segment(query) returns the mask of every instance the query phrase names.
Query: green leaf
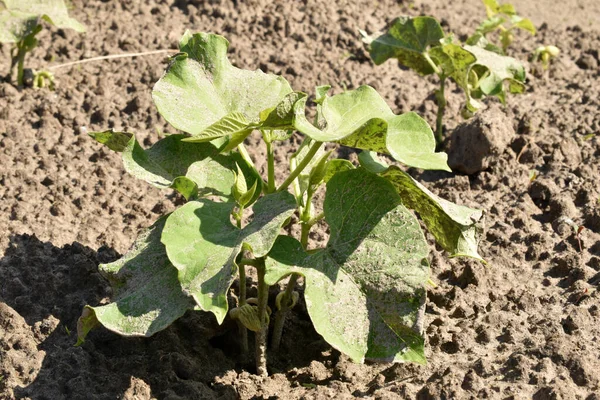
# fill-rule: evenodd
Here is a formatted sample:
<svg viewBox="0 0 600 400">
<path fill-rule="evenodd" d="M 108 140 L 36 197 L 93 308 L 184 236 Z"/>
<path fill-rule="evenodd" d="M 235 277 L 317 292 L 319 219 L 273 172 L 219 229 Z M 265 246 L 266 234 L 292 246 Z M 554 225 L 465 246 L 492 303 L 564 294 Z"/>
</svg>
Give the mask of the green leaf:
<svg viewBox="0 0 600 400">
<path fill-rule="evenodd" d="M 39 16 L 21 12 L 20 11 L 0 10 L 0 43 L 16 43 L 31 35 L 35 35 L 39 30 L 40 25 L 38 24 Z"/>
<path fill-rule="evenodd" d="M 469 76 L 473 65 L 476 61 L 476 57 L 470 52 L 466 50 L 458 44 L 453 43 L 451 37 L 442 45 L 431 49 L 431 55 L 445 75 L 451 77 L 464 92 L 466 99 L 466 108 L 471 111 L 477 111 L 481 106 L 471 95 L 473 88 L 469 80 Z"/>
<path fill-rule="evenodd" d="M 264 110 L 261 114 L 260 130 L 289 130 L 294 129 L 293 121 L 295 116 L 294 105 L 301 99 L 307 98 L 307 94 L 300 92 L 294 92 L 287 94 L 277 106 L 271 109 Z"/>
<path fill-rule="evenodd" d="M 83 341 L 88 331 L 98 322 L 108 329 L 124 336 L 150 336 L 164 329 L 190 309 L 194 308 L 194 301 L 184 294 L 177 278 L 177 270 L 170 262 L 164 246 L 159 240 L 168 216 L 163 216 L 149 228 L 142 232 L 126 255 L 112 263 L 99 265 L 99 270 L 109 279 L 116 295 L 111 304 L 95 307 L 86 306 L 80 320 L 84 329 L 79 333 L 79 340 Z"/>
<path fill-rule="evenodd" d="M 86 29 L 82 24 L 68 15 L 68 8 L 63 0 L 2 0 L 6 8 L 0 11 L 0 42 L 11 43 L 17 42 L 34 33 L 34 35 L 41 18 L 59 28 L 68 29 L 72 29 L 78 32 L 84 32 Z"/>
<path fill-rule="evenodd" d="M 447 154 L 435 152 L 436 142 L 432 131 L 427 122 L 413 112 L 397 115 L 393 113 L 383 98 L 372 88 L 368 86 L 362 86 L 356 89 L 322 99 L 322 115 L 326 123 L 326 128 L 322 130 L 309 123 L 305 116 L 306 99 L 301 99 L 295 104 L 296 111 L 295 128 L 318 142 L 337 142 L 347 146 L 389 154 L 397 160 L 410 166 L 425 169 L 433 169 L 450 170 L 447 164 Z"/>
<path fill-rule="evenodd" d="M 189 201 L 190 199 L 194 199 L 198 197 L 198 185 L 192 180 L 184 176 L 179 177 L 175 178 L 169 187 L 175 190 L 185 197 L 186 201 Z"/>
<path fill-rule="evenodd" d="M 98 132 L 89 132 L 89 135 L 98 142 L 105 145 L 112 150 L 116 152 L 123 152 L 127 148 L 128 144 L 133 136 L 133 134 L 126 132 L 120 132 L 110 128 L 110 130 Z"/>
<path fill-rule="evenodd" d="M 249 129 L 249 122 L 243 113 L 235 112 L 226 115 L 222 118 L 204 130 L 199 134 L 192 137 L 183 138 L 183 141 L 188 142 L 205 142 L 213 140 L 220 137 L 239 134 L 243 132 L 246 133 L 246 137 L 253 129 Z"/>
<path fill-rule="evenodd" d="M 488 17 L 489 18 L 498 13 L 499 11 L 499 5 L 497 1 L 495 0 L 482 0 L 484 4 L 486 9 L 486 13 Z"/>
<path fill-rule="evenodd" d="M 532 35 L 536 35 L 536 29 L 533 23 L 530 19 L 526 18 L 524 18 L 515 15 L 511 18 L 511 22 L 513 26 L 524 30 L 528 32 Z"/>
<path fill-rule="evenodd" d="M 354 169 L 355 167 L 350 161 L 342 159 L 333 159 L 328 162 L 326 168 L 325 174 L 323 178 L 323 182 L 327 183 L 334 176 L 338 173 Z"/>
<path fill-rule="evenodd" d="M 397 58 L 399 63 L 414 70 L 423 75 L 432 74 L 434 70 L 425 57 L 428 47 L 438 45 L 444 34 L 438 21 L 430 17 L 418 17 L 412 18 L 406 17 L 402 17 L 394 20 L 385 34 L 373 40 L 370 46 L 370 55 L 376 65 L 379 65 L 391 58 Z"/>
<path fill-rule="evenodd" d="M 262 112 L 276 107 L 292 91 L 287 81 L 281 77 L 257 71 L 248 71 L 233 67 L 227 57 L 228 41 L 220 35 L 204 33 L 193 34 L 186 32 L 180 42 L 180 49 L 182 53 L 174 57 L 167 71 L 154 87 L 152 96 L 160 113 L 173 127 L 201 138 L 206 135 L 241 133 L 248 133 L 258 123 Z M 248 129 L 242 128 L 245 122 Z M 209 134 L 204 132 L 210 128 Z"/>
<path fill-rule="evenodd" d="M 421 319 L 419 311 L 425 299 L 424 286 L 430 276 L 427 259 L 428 247 L 418 222 L 414 215 L 402 205 L 399 196 L 389 182 L 363 169 L 355 169 L 337 174 L 328 182 L 324 206 L 325 218 L 330 228 L 330 238 L 326 248 L 307 254 L 297 240 L 287 236 L 280 236 L 268 256 L 265 281 L 272 285 L 290 273 L 299 273 L 305 277 L 305 298 L 309 314 L 317 331 L 334 347 L 359 362 L 369 359 L 383 361 L 414 361 L 425 364 L 422 336 L 415 330 Z"/>
<path fill-rule="evenodd" d="M 503 86 L 504 81 L 519 85 L 523 85 L 525 78 L 525 70 L 523 65 L 515 59 L 510 57 L 500 55 L 477 46 L 464 45 L 464 48 L 475 56 L 477 60 L 474 65 L 484 67 L 488 72 L 487 77 L 482 74 L 477 74 L 482 77 L 479 81 L 479 89 L 486 95 L 497 95 L 505 92 Z"/>
<path fill-rule="evenodd" d="M 134 136 L 129 133 L 110 131 L 90 133 L 93 138 L 118 152 L 122 152 L 125 169 L 132 175 L 162 189 L 173 188 L 177 190 L 188 199 L 197 195 L 202 197 L 214 195 L 226 200 L 233 200 L 232 189 L 234 182 L 234 172 L 239 164 L 247 178 L 249 184 L 257 183 L 258 187 L 256 199 L 262 189 L 262 179 L 254 169 L 237 153 L 219 154 L 220 150 L 214 142 L 194 143 L 187 143 L 183 141 L 185 135 L 170 135 L 160 140 L 148 149 L 144 150 L 137 141 Z M 130 140 L 124 145 L 127 136 Z"/>
<path fill-rule="evenodd" d="M 501 17 L 496 15 L 483 21 L 477 29 L 477 32 L 483 35 L 484 36 L 494 31 L 502 25 L 502 24 L 507 21 L 505 19 Z"/>
<path fill-rule="evenodd" d="M 375 152 L 367 151 L 362 151 L 358 156 L 359 161 L 362 167 L 368 171 L 374 173 L 380 173 L 386 171 L 389 167 L 389 165 L 380 159 Z"/>
<path fill-rule="evenodd" d="M 252 222 L 240 230 L 231 223 L 230 216 L 235 204 L 214 202 L 206 199 L 189 202 L 171 214 L 166 223 L 162 236 L 169 258 L 178 270 L 178 278 L 185 293 L 191 295 L 201 309 L 214 313 L 219 323 L 225 318 L 228 309 L 227 294 L 231 284 L 235 278 L 238 270 L 235 260 L 243 247 L 251 251 L 256 258 L 265 256 L 270 250 L 284 223 L 295 211 L 295 200 L 289 192 L 278 192 L 259 199 L 253 208 L 254 214 Z"/>
<path fill-rule="evenodd" d="M 483 216 L 482 211 L 454 204 L 435 195 L 422 185 L 397 167 L 393 166 L 380 175 L 390 181 L 396 189 L 404 205 L 418 212 L 421 218 L 438 243 L 453 256 L 467 256 L 484 261 L 478 253 L 477 245 L 479 240 L 478 235 L 482 229 L 478 226 Z"/>
</svg>

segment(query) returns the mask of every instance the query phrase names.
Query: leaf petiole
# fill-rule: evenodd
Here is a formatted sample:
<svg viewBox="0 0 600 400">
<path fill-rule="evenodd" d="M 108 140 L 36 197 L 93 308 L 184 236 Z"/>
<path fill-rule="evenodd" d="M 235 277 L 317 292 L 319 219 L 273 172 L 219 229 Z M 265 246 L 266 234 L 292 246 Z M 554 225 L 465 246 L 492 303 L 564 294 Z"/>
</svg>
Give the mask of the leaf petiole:
<svg viewBox="0 0 600 400">
<path fill-rule="evenodd" d="M 311 146 L 307 154 L 297 166 L 290 174 L 288 177 L 277 189 L 278 192 L 286 189 L 298 176 L 306 167 L 310 162 L 316 154 L 323 143 L 316 141 Z"/>
<path fill-rule="evenodd" d="M 265 275 L 266 271 L 264 258 L 256 259 L 257 263 L 256 267 L 258 276 L 258 316 L 261 326 L 261 330 L 255 333 L 256 347 L 256 364 L 257 374 L 261 376 L 268 376 L 267 365 L 267 341 L 268 325 L 269 319 L 267 313 L 267 308 L 269 288 L 265 281 Z"/>
<path fill-rule="evenodd" d="M 276 188 L 275 183 L 274 158 L 273 150 L 271 141 L 265 140 L 267 151 L 267 161 L 268 161 L 267 165 L 268 169 L 267 172 L 268 176 L 267 185 L 267 194 L 275 192 Z"/>
</svg>

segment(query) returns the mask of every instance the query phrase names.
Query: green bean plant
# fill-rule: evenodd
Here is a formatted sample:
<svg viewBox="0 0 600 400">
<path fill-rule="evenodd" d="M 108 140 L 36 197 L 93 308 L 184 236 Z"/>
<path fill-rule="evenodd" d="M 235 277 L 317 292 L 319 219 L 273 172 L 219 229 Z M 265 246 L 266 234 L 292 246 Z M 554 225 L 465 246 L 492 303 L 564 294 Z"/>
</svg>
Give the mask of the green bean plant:
<svg viewBox="0 0 600 400">
<path fill-rule="evenodd" d="M 36 35 L 43 30 L 42 20 L 59 28 L 72 29 L 78 32 L 85 32 L 85 27 L 77 21 L 68 15 L 68 9 L 63 0 L 0 0 L 0 42 L 13 44 L 10 72 L 17 66 L 17 85 L 24 85 L 24 65 L 25 55 L 36 47 L 38 43 Z M 35 87 L 43 87 L 47 85 L 53 89 L 54 83 L 53 75 L 47 71 L 35 72 L 33 83 Z"/>
<path fill-rule="evenodd" d="M 479 28 L 477 33 L 469 38 L 466 43 L 461 43 L 455 39 L 453 35 L 444 33 L 438 21 L 431 17 L 401 17 L 394 20 L 385 33 L 377 37 L 371 37 L 363 31 L 364 40 L 369 46 L 370 56 L 375 64 L 379 65 L 390 59 L 396 59 L 401 66 L 407 67 L 424 76 L 434 74 L 438 76 L 440 84 L 434 95 L 438 106 L 436 120 L 436 139 L 438 143 L 443 142 L 443 117 L 447 103 L 445 95 L 446 79 L 452 79 L 463 91 L 466 98 L 462 113 L 463 117 L 468 118 L 482 107 L 481 99 L 491 96 L 498 97 L 501 102 L 505 104 L 507 91 L 511 93 L 524 93 L 525 71 L 523 64 L 515 59 L 504 55 L 502 49 L 491 44 L 486 38 L 489 28 Z M 494 21 L 504 21 L 500 16 L 493 14 Z M 496 24 L 496 28 L 503 26 Z M 504 12 L 510 11 L 503 8 Z"/>
<path fill-rule="evenodd" d="M 545 71 L 549 68 L 551 60 L 557 57 L 560 53 L 560 49 L 553 45 L 548 45 L 544 46 L 540 46 L 535 49 L 530 58 L 530 61 L 534 63 L 539 63 L 541 66 L 543 71 Z"/>
<path fill-rule="evenodd" d="M 476 31 L 467 41 L 468 44 L 474 45 L 480 42 L 483 38 L 488 42 L 485 47 L 500 54 L 506 54 L 508 47 L 514 42 L 514 30 L 519 29 L 529 32 L 532 36 L 536 34 L 536 29 L 532 21 L 517 14 L 515 7 L 509 3 L 500 4 L 495 0 L 482 0 L 486 10 L 487 17 L 476 30 Z M 487 35 L 497 31 L 499 32 L 501 47 L 489 43 L 489 36 Z"/>
<path fill-rule="evenodd" d="M 386 154 L 402 164 L 416 168 L 448 170 L 446 154 L 435 152 L 435 140 L 430 126 L 414 112 L 395 115 L 377 92 L 367 85 L 329 97 L 329 86 L 316 88 L 316 120 L 307 120 L 307 94 L 293 90 L 284 77 L 234 68 L 227 58 L 228 40 L 215 34 L 186 32 L 180 42 L 180 53 L 172 58 L 167 71 L 153 88 L 153 98 L 159 112 L 173 127 L 185 133 L 169 135 L 143 150 L 133 134 L 111 130 L 90 134 L 99 142 L 120 153 L 127 172 L 159 188 L 177 190 L 187 202 L 143 231 L 125 256 L 99 268 L 112 284 L 116 294 L 111 304 L 85 307 L 78 323 L 79 344 L 97 324 L 125 336 L 150 336 L 165 328 L 189 310 L 211 312 L 220 324 L 228 317 L 238 321 L 241 353 L 249 351 L 248 331 L 253 332 L 257 373 L 267 374 L 267 338 L 271 324 L 271 351 L 279 349 L 286 316 L 299 300 L 298 286 L 303 282 L 305 303 L 316 330 L 333 347 L 360 363 L 365 360 L 425 362 L 422 317 L 429 274 L 428 245 L 413 210 L 417 212 L 437 242 L 453 256 L 481 258 L 477 251 L 478 222 L 483 212 L 451 203 L 436 196 L 396 165 L 386 165 L 376 153 Z M 303 135 L 304 141 L 289 158 L 289 175 L 276 180 L 274 148 L 289 141 L 292 135 Z M 254 131 L 259 132 L 266 148 L 266 173 L 258 170 L 243 141 Z M 332 151 L 324 151 L 324 143 L 334 143 L 362 150 L 359 165 L 332 157 Z M 324 247 L 310 247 L 309 234 L 316 224 L 327 224 L 330 238 Z M 280 283 L 287 285 L 275 299 L 268 299 L 269 287 Z M 292 222 L 300 224 L 298 237 L 283 234 Z M 322 206 L 315 203 L 318 190 L 326 190 Z M 236 278 L 240 285 L 235 297 L 229 293 Z M 255 287 L 250 287 L 247 276 L 252 267 Z"/>
</svg>

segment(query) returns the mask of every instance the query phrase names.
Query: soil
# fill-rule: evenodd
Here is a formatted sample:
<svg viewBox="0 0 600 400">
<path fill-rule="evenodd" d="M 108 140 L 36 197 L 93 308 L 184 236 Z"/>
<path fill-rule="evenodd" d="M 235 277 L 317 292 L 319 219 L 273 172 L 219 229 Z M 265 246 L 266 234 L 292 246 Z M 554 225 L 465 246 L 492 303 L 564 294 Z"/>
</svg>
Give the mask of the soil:
<svg viewBox="0 0 600 400">
<path fill-rule="evenodd" d="M 85 304 L 97 305 L 110 299 L 110 287 L 98 271 L 98 264 L 115 260 L 129 248 L 139 231 L 182 202 L 175 194 L 157 190 L 125 174 L 119 155 L 92 141 L 85 132 L 113 127 L 134 132 L 146 147 L 159 139 L 162 132 L 174 132 L 158 114 L 151 100 L 151 89 L 166 67 L 164 55 L 104 61 L 56 70 L 57 91 L 17 88 L 6 79 L 0 81 L 0 380 L 0 399 L 225 399 L 300 398 L 537 399 L 600 399 L 600 78 L 600 8 L 595 0 L 533 1 L 518 0 L 513 3 L 540 28 L 537 35 L 519 34 L 510 52 L 522 60 L 540 44 L 556 44 L 562 51 L 549 70 L 539 75 L 529 74 L 526 94 L 509 98 L 506 108 L 491 100 L 477 117 L 465 123 L 459 116 L 462 94 L 450 84 L 445 126 L 455 174 L 409 170 L 434 192 L 454 202 L 486 210 L 486 229 L 479 249 L 488 263 L 450 258 L 432 243 L 431 272 L 437 287 L 429 290 L 426 313 L 426 367 L 412 364 L 355 364 L 331 347 L 314 331 L 302 302 L 287 323 L 282 351 L 271 357 L 269 378 L 256 377 L 251 364 L 239 360 L 229 325 L 218 327 L 210 315 L 190 312 L 167 329 L 148 339 L 124 338 L 97 328 L 82 347 L 74 347 L 76 322 Z M 391 61 L 377 68 L 370 62 L 357 30 L 377 31 L 397 15 L 431 15 L 441 20 L 445 28 L 464 38 L 484 16 L 483 6 L 477 0 L 396 2 L 389 0 L 326 1 L 128 0 L 73 0 L 72 15 L 89 27 L 86 35 L 48 27 L 39 36 L 40 44 L 26 61 L 34 68 L 101 55 L 174 48 L 185 29 L 223 33 L 231 42 L 230 57 L 237 66 L 285 75 L 295 89 L 310 92 L 315 85 L 332 84 L 335 92 L 365 84 L 373 85 L 397 113 L 413 110 L 435 123 L 434 80 L 400 69 Z M 0 45 L 0 71 L 9 70 L 9 45 Z M 281 161 L 297 141 L 276 150 Z M 258 157 L 265 151 L 250 140 L 251 154 Z"/>
</svg>

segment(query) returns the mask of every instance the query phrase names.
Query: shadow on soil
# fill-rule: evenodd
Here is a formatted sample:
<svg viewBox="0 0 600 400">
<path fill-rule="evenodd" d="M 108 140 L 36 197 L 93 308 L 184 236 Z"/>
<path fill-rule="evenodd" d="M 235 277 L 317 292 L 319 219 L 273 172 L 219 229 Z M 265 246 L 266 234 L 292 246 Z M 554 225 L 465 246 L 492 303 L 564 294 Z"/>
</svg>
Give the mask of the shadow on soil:
<svg viewBox="0 0 600 400">
<path fill-rule="evenodd" d="M 17 312 L 23 319 L 1 317 L 3 321 L 18 322 L 6 327 L 10 343 L 1 343 L 5 358 L 3 365 L 6 386 L 14 386 L 14 398 L 51 399 L 109 399 L 150 395 L 165 398 L 237 398 L 235 391 L 232 387 L 209 385 L 215 378 L 236 367 L 235 363 L 220 350 L 210 346 L 197 325 L 199 313 L 189 313 L 169 328 L 150 338 L 124 338 L 103 329 L 92 331 L 83 347 L 73 347 L 76 340 L 76 323 L 84 304 L 97 304 L 110 294 L 108 285 L 98 271 L 98 263 L 114 261 L 119 256 L 112 249 L 100 248 L 97 252 L 78 243 L 59 248 L 28 235 L 19 235 L 10 237 L 10 244 L 0 262 L 0 299 Z M 16 371 L 22 371 L 35 377 L 32 382 L 20 381 L 10 374 Z M 29 354 L 25 361 L 18 355 L 28 341 L 36 354 Z"/>
<path fill-rule="evenodd" d="M 4 376 L 2 390 L 12 388 L 14 398 L 49 399 L 104 399 L 127 398 L 191 399 L 236 399 L 239 395 L 234 387 L 218 383 L 214 380 L 230 371 L 253 370 L 250 364 L 236 361 L 239 357 L 235 340 L 235 326 L 218 326 L 211 313 L 189 312 L 167 329 L 150 338 L 125 338 L 101 328 L 93 330 L 82 347 L 75 347 L 77 320 L 85 304 L 96 305 L 110 298 L 111 288 L 98 271 L 98 264 L 114 261 L 119 256 L 113 249 L 102 247 L 96 251 L 77 242 L 60 248 L 29 235 L 15 235 L 10 238 L 10 242 L 0 263 L 0 320 L 7 332 L 0 345 L 5 360 L 0 363 L 0 375 Z M 325 352 L 329 361 L 335 363 L 339 357 L 312 328 L 303 303 L 288 323 L 294 326 L 285 335 L 280 356 L 271 358 L 271 372 L 282 372 L 306 366 Z M 301 376 L 290 378 L 302 382 Z"/>
</svg>

